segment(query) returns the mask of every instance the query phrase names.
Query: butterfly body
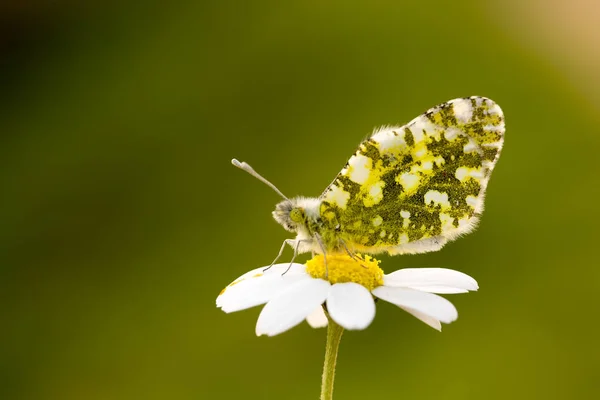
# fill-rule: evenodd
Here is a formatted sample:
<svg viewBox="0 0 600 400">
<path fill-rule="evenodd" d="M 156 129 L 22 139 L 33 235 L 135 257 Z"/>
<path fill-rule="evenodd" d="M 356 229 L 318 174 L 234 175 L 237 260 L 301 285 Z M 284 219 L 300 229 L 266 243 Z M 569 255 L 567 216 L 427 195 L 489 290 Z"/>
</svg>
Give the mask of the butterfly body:
<svg viewBox="0 0 600 400">
<path fill-rule="evenodd" d="M 475 227 L 482 211 L 485 192 L 491 173 L 499 157 L 504 138 L 504 119 L 501 109 L 491 100 L 480 96 L 452 100 L 434 107 L 403 126 L 381 128 L 361 144 L 342 170 L 319 198 L 287 198 L 278 204 L 273 214 L 274 218 L 288 230 L 297 233 L 296 239 L 288 242 L 301 252 L 333 253 L 347 251 L 374 254 L 385 252 L 392 254 L 422 253 L 441 249 L 446 243 L 472 231 Z"/>
</svg>

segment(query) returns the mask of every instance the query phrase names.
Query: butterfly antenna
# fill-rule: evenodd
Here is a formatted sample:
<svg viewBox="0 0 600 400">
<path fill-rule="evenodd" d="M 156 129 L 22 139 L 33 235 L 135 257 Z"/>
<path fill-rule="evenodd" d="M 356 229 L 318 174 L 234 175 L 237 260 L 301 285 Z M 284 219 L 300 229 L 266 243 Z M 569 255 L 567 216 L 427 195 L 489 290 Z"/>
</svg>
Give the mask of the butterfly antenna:
<svg viewBox="0 0 600 400">
<path fill-rule="evenodd" d="M 283 198 L 289 200 L 278 188 L 255 171 L 250 165 L 245 162 L 241 162 L 236 159 L 232 159 L 232 164 L 237 167 L 247 172 L 251 175 L 258 179 L 270 187 L 276 192 Z"/>
</svg>

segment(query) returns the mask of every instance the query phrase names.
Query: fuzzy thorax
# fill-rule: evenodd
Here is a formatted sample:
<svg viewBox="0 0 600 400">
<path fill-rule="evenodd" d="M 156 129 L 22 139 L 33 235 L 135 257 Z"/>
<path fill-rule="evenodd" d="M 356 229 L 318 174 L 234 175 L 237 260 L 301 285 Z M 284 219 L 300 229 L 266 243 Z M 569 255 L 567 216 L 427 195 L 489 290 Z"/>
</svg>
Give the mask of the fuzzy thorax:
<svg viewBox="0 0 600 400">
<path fill-rule="evenodd" d="M 363 256 L 357 254 L 355 258 L 345 254 L 327 254 L 326 259 L 327 265 L 325 265 L 325 260 L 323 255 L 319 254 L 306 263 L 306 272 L 314 278 L 328 280 L 331 284 L 350 282 L 358 283 L 370 290 L 383 285 L 383 280 L 384 272 L 379 266 L 380 261 L 367 255 Z"/>
</svg>

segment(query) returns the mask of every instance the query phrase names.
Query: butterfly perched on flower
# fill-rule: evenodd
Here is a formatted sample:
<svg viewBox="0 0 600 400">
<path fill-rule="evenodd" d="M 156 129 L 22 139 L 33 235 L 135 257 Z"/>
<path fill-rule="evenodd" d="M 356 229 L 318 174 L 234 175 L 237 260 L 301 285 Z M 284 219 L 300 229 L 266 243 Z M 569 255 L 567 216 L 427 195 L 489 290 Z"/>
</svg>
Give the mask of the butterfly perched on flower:
<svg viewBox="0 0 600 400">
<path fill-rule="evenodd" d="M 247 164 L 232 159 L 233 164 L 247 171 L 276 190 L 285 199 L 275 206 L 272 217 L 286 229 L 297 234 L 296 238 L 285 241 L 295 249 L 295 254 L 304 252 L 323 253 L 366 253 L 413 254 L 440 250 L 447 242 L 474 230 L 483 209 L 484 197 L 487 185 L 502 148 L 505 128 L 502 110 L 494 101 L 483 97 L 469 97 L 451 100 L 430 109 L 404 126 L 388 126 L 377 129 L 367 140 L 363 141 L 338 175 L 318 198 L 288 198 Z"/>
</svg>

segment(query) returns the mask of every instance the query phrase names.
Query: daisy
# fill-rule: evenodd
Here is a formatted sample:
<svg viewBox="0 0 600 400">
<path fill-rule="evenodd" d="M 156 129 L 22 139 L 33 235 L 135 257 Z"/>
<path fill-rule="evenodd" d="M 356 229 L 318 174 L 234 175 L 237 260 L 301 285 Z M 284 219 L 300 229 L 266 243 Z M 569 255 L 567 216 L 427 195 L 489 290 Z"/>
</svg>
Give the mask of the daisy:
<svg viewBox="0 0 600 400">
<path fill-rule="evenodd" d="M 323 255 L 318 255 L 304 264 L 277 264 L 268 269 L 261 267 L 244 274 L 224 289 L 216 299 L 217 306 L 227 313 L 243 310 L 266 303 L 257 321 L 256 334 L 272 336 L 285 332 L 305 320 L 314 328 L 326 326 L 329 318 L 346 330 L 361 330 L 369 326 L 375 317 L 375 297 L 396 305 L 435 329 L 441 331 L 441 323 L 450 323 L 457 319 L 458 313 L 453 304 L 435 293 L 444 294 L 462 293 L 478 290 L 477 282 L 468 275 L 454 270 L 439 268 L 402 269 L 386 275 L 379 266 L 379 261 L 368 256 L 356 259 L 345 255 L 328 255 L 325 262 Z"/>
</svg>

